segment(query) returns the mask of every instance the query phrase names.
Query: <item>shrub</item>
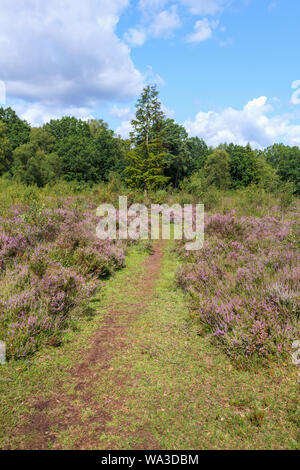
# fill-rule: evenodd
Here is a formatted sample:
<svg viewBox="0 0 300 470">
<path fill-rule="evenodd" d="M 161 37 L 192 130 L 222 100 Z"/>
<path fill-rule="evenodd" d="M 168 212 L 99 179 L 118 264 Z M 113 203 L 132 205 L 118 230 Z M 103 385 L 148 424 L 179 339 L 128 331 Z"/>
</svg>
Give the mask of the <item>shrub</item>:
<svg viewBox="0 0 300 470">
<path fill-rule="evenodd" d="M 296 339 L 300 320 L 300 272 L 299 268 L 300 262 L 298 239 L 293 234 L 298 233 L 298 227 L 295 215 L 299 213 L 297 211 L 288 213 L 285 218 L 266 215 L 262 217 L 238 217 L 234 211 L 224 214 L 217 213 L 206 217 L 204 248 L 198 252 L 184 253 L 183 244 L 178 243 L 178 250 L 184 262 L 176 276 L 178 284 L 190 294 L 192 301 L 192 317 L 233 360 L 244 363 L 255 360 L 264 361 L 285 356 L 290 350 L 292 341 Z"/>
<path fill-rule="evenodd" d="M 32 354 L 44 344 L 59 345 L 63 333 L 71 324 L 75 310 L 78 316 L 84 312 L 84 306 L 99 284 L 99 279 L 107 276 L 115 270 L 124 266 L 124 243 L 97 239 L 96 232 L 97 218 L 95 212 L 97 205 L 97 192 L 90 191 L 87 198 L 77 194 L 73 185 L 69 186 L 64 183 L 59 184 L 57 191 L 52 187 L 41 190 L 12 183 L 4 185 L 5 197 L 0 191 L 0 201 L 4 202 L 0 209 L 0 331 L 1 339 L 7 342 L 7 354 L 9 358 L 20 358 Z"/>
<path fill-rule="evenodd" d="M 36 248 L 31 258 L 29 265 L 29 269 L 36 275 L 40 278 L 42 278 L 46 272 L 49 262 L 47 257 L 45 251 L 38 248 Z"/>
<path fill-rule="evenodd" d="M 88 249 L 81 248 L 76 251 L 75 258 L 76 261 L 80 267 L 80 271 L 85 275 L 89 275 L 93 274 L 100 278 L 109 276 L 112 272 L 112 268 L 109 264 L 108 260 L 95 251 L 91 251 Z"/>
</svg>

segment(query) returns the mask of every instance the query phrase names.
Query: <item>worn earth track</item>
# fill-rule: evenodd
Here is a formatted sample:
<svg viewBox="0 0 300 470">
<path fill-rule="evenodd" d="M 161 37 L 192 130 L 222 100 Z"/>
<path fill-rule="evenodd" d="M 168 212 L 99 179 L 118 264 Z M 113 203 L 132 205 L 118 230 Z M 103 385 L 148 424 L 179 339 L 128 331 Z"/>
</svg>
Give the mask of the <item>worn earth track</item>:
<svg viewBox="0 0 300 470">
<path fill-rule="evenodd" d="M 111 414 L 106 411 L 105 402 L 95 400 L 93 390 L 102 372 L 110 368 L 112 358 L 126 347 L 126 332 L 128 328 L 151 301 L 154 286 L 158 278 L 163 254 L 163 244 L 160 240 L 155 246 L 153 252 L 145 259 L 143 275 L 139 278 L 133 278 L 129 280 L 130 286 L 135 292 L 135 299 L 138 299 L 138 303 L 115 302 L 113 297 L 101 327 L 94 334 L 90 341 L 90 348 L 82 353 L 82 361 L 71 369 L 73 394 L 65 392 L 65 384 L 61 383 L 61 387 L 53 393 L 50 399 L 46 400 L 42 398 L 34 399 L 33 407 L 34 411 L 26 417 L 26 424 L 16 431 L 20 435 L 34 436 L 23 446 L 27 449 L 57 449 L 61 448 L 60 442 L 56 442 L 56 436 L 68 429 L 68 434 L 73 435 L 73 449 L 89 449 L 99 447 L 99 435 L 105 431 L 106 423 L 111 420 Z M 151 436 L 145 435 L 145 443 L 144 448 L 151 448 L 159 446 Z M 130 371 L 125 371 L 123 377 L 115 378 L 120 388 L 121 382 L 128 383 Z M 116 409 L 122 407 L 122 402 L 116 398 L 113 405 Z M 82 409 L 90 410 L 90 416 L 82 416 Z M 126 296 L 126 286 L 124 286 L 124 300 Z"/>
</svg>

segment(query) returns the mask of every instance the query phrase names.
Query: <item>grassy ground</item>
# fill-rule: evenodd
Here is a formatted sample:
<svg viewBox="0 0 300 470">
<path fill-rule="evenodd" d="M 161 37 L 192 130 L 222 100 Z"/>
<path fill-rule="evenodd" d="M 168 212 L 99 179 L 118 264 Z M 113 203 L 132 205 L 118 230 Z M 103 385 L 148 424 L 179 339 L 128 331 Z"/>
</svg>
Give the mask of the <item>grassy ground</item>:
<svg viewBox="0 0 300 470">
<path fill-rule="evenodd" d="M 184 293 L 175 287 L 174 276 L 180 262 L 165 243 L 163 256 L 155 262 L 161 264 L 155 274 L 155 282 L 144 289 L 141 281 L 151 267 L 151 262 L 144 263 L 146 254 L 135 248 L 127 260 L 127 267 L 108 280 L 104 289 L 92 302 L 94 314 L 78 325 L 78 330 L 68 334 L 66 343 L 58 349 L 47 349 L 30 360 L 10 363 L 0 368 L 1 429 L 0 448 L 27 448 L 152 449 L 266 449 L 299 448 L 297 433 L 299 422 L 297 407 L 299 397 L 298 372 L 295 366 L 289 363 L 264 369 L 245 371 L 235 369 L 226 356 L 210 344 L 207 338 L 200 337 L 189 322 L 188 300 Z M 116 337 L 106 339 L 114 344 L 107 361 L 97 360 L 91 364 L 87 375 L 90 379 L 79 382 L 73 366 L 81 362 L 88 353 L 93 337 L 113 311 L 123 312 L 116 320 Z M 43 441 L 39 444 L 38 434 L 44 434 Z"/>
</svg>

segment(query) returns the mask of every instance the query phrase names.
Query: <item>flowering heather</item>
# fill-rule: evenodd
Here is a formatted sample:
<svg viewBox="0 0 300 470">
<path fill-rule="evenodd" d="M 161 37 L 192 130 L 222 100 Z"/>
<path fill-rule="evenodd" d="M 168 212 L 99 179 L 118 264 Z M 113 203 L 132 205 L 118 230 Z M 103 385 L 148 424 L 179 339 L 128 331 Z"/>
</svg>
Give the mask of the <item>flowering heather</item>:
<svg viewBox="0 0 300 470">
<path fill-rule="evenodd" d="M 195 253 L 185 252 L 182 243 L 178 244 L 178 250 L 184 261 L 183 265 L 177 273 L 177 280 L 181 287 L 189 293 L 192 299 L 192 317 L 200 326 L 200 331 L 211 335 L 212 340 L 219 344 L 232 359 L 242 361 L 255 358 L 267 359 L 282 357 L 290 350 L 293 340 L 299 339 L 300 303 L 300 259 L 299 242 L 300 238 L 299 209 L 294 208 L 284 215 L 275 207 L 271 214 L 260 217 L 238 217 L 235 212 L 213 214 L 206 217 L 205 226 L 205 241 L 203 249 Z"/>
<path fill-rule="evenodd" d="M 35 352 L 43 343 L 56 344 L 63 332 L 69 327 L 76 312 L 76 316 L 83 312 L 90 296 L 94 293 L 99 284 L 99 279 L 124 266 L 124 243 L 99 240 L 96 236 L 97 217 L 95 211 L 97 204 L 91 201 L 86 202 L 82 196 L 58 198 L 45 197 L 44 202 L 39 198 L 32 198 L 11 205 L 0 218 L 0 339 L 6 341 L 8 357 L 19 358 Z"/>
</svg>

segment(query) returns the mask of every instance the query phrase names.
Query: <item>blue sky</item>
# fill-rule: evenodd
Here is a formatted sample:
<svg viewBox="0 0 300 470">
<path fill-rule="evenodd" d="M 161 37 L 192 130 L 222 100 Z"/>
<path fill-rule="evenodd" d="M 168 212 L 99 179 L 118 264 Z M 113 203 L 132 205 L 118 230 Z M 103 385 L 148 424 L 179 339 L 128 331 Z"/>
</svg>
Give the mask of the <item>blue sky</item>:
<svg viewBox="0 0 300 470">
<path fill-rule="evenodd" d="M 209 145 L 232 141 L 242 144 L 249 142 L 255 147 L 263 147 L 279 141 L 293 145 L 300 145 L 300 69 L 299 65 L 300 37 L 299 30 L 300 4 L 298 0 L 87 0 L 48 0 L 3 0 L 0 15 L 0 78 L 6 87 L 6 105 L 11 105 L 33 125 L 41 125 L 49 119 L 71 114 L 86 119 L 94 116 L 106 120 L 115 131 L 125 138 L 128 134 L 136 100 L 143 86 L 148 83 L 157 82 L 166 114 L 185 126 L 189 134 L 203 137 Z"/>
</svg>

